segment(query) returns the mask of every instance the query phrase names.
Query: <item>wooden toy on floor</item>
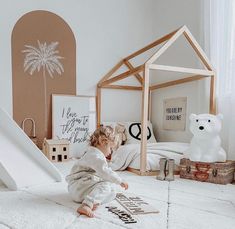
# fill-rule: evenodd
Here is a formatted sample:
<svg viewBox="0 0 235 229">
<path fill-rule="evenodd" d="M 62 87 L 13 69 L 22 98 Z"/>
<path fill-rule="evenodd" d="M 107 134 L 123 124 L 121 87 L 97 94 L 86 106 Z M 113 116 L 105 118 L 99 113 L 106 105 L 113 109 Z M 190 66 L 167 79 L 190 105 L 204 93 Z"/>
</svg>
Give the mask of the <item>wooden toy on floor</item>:
<svg viewBox="0 0 235 229">
<path fill-rule="evenodd" d="M 57 140 L 52 139 L 48 140 L 49 139 L 44 139 L 43 146 L 43 151 L 50 161 L 55 162 L 64 162 L 69 160 L 69 141 L 65 139 Z"/>
<path fill-rule="evenodd" d="M 110 212 L 115 214 L 126 224 L 132 223 L 136 223 L 138 222 L 134 219 L 133 219 L 131 215 L 126 212 L 122 210 L 119 210 L 117 207 L 109 206 L 105 208 L 109 209 L 107 210 L 110 211 Z"/>
<path fill-rule="evenodd" d="M 150 205 L 142 199 L 140 197 L 134 196 L 130 194 L 117 193 L 116 198 L 117 201 L 129 212 L 133 215 L 142 214 L 155 213 L 159 213 L 159 211 Z"/>
</svg>

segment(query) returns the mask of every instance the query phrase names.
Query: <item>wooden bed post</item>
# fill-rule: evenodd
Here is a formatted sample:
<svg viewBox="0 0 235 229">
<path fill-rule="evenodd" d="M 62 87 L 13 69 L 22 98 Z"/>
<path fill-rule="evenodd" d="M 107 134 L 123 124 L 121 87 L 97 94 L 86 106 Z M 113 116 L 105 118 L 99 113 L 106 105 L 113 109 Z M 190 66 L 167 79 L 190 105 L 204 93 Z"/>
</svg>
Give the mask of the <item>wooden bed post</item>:
<svg viewBox="0 0 235 229">
<path fill-rule="evenodd" d="M 210 104 L 209 113 L 214 114 L 216 114 L 216 110 L 215 97 L 215 75 L 212 75 L 210 81 Z"/>
<path fill-rule="evenodd" d="M 149 85 L 149 90 L 148 105 L 148 120 L 151 121 L 152 117 L 152 90 L 151 92 L 150 87 Z"/>
<path fill-rule="evenodd" d="M 143 87 L 142 94 L 142 111 L 141 130 L 142 130 L 141 135 L 141 151 L 140 170 L 140 175 L 145 175 L 146 169 L 147 143 L 147 129 L 148 111 L 148 106 L 149 88 L 149 68 L 147 64 L 145 64 L 144 73 Z"/>
<path fill-rule="evenodd" d="M 97 127 L 99 127 L 101 123 L 100 124 L 101 120 L 101 88 L 98 86 L 97 85 L 96 92 L 96 110 L 97 118 L 96 116 L 97 120 Z"/>
</svg>

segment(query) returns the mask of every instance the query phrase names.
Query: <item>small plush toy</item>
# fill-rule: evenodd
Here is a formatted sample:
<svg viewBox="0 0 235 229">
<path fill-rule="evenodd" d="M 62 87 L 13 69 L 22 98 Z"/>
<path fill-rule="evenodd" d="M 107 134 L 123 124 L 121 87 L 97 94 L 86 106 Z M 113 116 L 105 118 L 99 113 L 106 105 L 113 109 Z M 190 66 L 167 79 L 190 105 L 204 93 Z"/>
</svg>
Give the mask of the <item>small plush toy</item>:
<svg viewBox="0 0 235 229">
<path fill-rule="evenodd" d="M 119 135 L 118 136 L 118 148 L 120 145 L 124 145 L 127 140 L 127 135 L 125 126 L 119 123 L 118 123 L 115 128 L 115 134 Z"/>
<path fill-rule="evenodd" d="M 201 114 L 197 115 L 192 113 L 189 118 L 190 120 L 190 131 L 192 132 L 193 136 L 192 140 L 191 140 L 189 148 L 185 154 L 191 161 L 210 162 L 226 162 L 226 153 L 222 147 L 221 149 L 221 140 L 219 134 L 221 127 L 221 123 L 223 116 L 220 114 L 216 115 L 206 114 Z"/>
</svg>

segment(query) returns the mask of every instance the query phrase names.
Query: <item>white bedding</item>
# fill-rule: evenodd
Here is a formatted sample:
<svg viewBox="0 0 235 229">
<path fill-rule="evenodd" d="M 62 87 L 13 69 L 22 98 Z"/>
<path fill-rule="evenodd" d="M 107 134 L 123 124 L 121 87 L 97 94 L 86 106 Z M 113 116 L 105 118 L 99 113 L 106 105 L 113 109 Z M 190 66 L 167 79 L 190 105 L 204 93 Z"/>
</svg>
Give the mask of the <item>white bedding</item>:
<svg viewBox="0 0 235 229">
<path fill-rule="evenodd" d="M 148 143 L 147 146 L 147 170 L 159 170 L 159 162 L 160 158 L 165 157 L 170 159 L 174 159 L 176 165 L 179 165 L 180 159 L 183 158 L 183 154 L 187 149 L 190 145 L 187 143 L 173 142 L 161 142 L 159 143 Z M 127 145 L 120 146 L 120 148 L 112 154 L 112 157 L 110 163 L 110 167 L 114 170 L 124 170 L 128 167 L 135 169 L 139 169 L 140 167 L 140 144 L 125 144 Z"/>
</svg>

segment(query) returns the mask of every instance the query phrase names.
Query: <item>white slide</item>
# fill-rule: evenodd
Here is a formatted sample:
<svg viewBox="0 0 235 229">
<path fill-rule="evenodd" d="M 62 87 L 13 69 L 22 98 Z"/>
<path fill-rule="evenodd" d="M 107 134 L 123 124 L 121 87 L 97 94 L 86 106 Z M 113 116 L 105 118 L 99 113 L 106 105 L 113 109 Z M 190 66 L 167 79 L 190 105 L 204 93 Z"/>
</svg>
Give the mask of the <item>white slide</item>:
<svg viewBox="0 0 235 229">
<path fill-rule="evenodd" d="M 17 190 L 21 188 L 40 184 L 51 183 L 57 181 L 59 182 L 62 181 L 62 177 L 60 173 L 57 169 L 46 157 L 30 139 L 25 133 L 9 115 L 9 114 L 0 108 L 0 179 L 9 189 L 13 190 Z"/>
</svg>

